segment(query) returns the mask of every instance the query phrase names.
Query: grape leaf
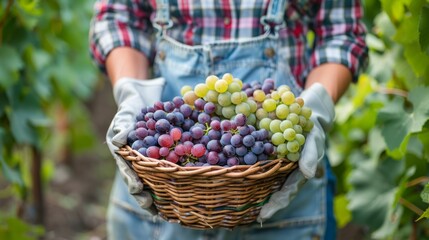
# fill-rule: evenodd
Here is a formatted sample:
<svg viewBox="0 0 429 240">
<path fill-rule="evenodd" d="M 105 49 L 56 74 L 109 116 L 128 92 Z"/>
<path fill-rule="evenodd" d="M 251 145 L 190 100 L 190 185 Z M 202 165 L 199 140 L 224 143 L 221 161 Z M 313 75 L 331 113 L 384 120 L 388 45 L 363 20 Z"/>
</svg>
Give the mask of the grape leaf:
<svg viewBox="0 0 429 240">
<path fill-rule="evenodd" d="M 429 30 L 428 32 L 429 26 L 429 4 L 426 4 L 426 5 L 422 7 L 420 15 L 419 24 L 419 39 L 420 45 L 422 52 L 425 52 L 428 56 L 429 54 Z"/>
<path fill-rule="evenodd" d="M 4 46 L 0 46 L 0 59 L 7 59 L 7 61 L 1 61 L 0 68 L 0 86 L 6 88 L 12 84 L 15 77 L 13 76 L 16 76 L 15 72 L 23 67 L 23 62 L 19 54 L 16 49 L 7 45 L 2 45 Z"/>
<path fill-rule="evenodd" d="M 425 185 L 425 187 L 421 193 L 421 197 L 423 202 L 428 203 L 429 203 L 429 183 Z"/>
<path fill-rule="evenodd" d="M 407 135 L 421 131 L 423 126 L 429 118 L 429 95 L 427 94 L 429 91 L 429 87 L 416 87 L 409 92 L 409 102 L 413 105 L 413 109 L 411 112 L 407 112 L 404 108 L 404 100 L 399 97 L 394 98 L 394 100 L 390 102 L 383 108 L 379 112 L 377 116 L 377 124 L 379 124 L 386 143 L 389 149 L 393 150 L 399 147 Z"/>
</svg>

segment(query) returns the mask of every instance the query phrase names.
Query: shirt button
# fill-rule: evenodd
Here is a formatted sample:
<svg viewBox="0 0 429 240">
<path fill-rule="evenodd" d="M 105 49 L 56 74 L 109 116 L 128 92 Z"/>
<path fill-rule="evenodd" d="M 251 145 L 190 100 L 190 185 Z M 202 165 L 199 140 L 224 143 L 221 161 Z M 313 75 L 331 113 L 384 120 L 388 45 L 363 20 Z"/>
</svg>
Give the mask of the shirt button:
<svg viewBox="0 0 429 240">
<path fill-rule="evenodd" d="M 231 19 L 229 17 L 225 17 L 224 19 L 224 23 L 225 25 L 229 25 L 231 23 Z"/>
<path fill-rule="evenodd" d="M 275 54 L 275 50 L 272 48 L 266 48 L 264 51 L 264 53 L 267 58 L 271 58 L 274 57 Z"/>
</svg>

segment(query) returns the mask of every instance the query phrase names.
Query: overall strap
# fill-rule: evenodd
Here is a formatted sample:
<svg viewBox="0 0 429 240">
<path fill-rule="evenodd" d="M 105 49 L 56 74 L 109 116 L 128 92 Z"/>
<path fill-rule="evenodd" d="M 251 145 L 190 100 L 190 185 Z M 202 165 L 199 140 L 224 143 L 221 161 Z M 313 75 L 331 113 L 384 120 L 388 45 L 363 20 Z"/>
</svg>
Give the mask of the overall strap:
<svg viewBox="0 0 429 240">
<path fill-rule="evenodd" d="M 153 22 L 154 27 L 158 29 L 161 34 L 162 34 L 163 30 L 170 28 L 173 24 L 173 23 L 170 18 L 169 5 L 169 0 L 156 0 L 156 16 Z"/>
<path fill-rule="evenodd" d="M 271 0 L 268 7 L 267 14 L 261 18 L 261 22 L 266 28 L 270 28 L 274 25 L 278 26 L 284 23 L 284 19 L 285 9 L 287 2 L 287 0 Z"/>
</svg>

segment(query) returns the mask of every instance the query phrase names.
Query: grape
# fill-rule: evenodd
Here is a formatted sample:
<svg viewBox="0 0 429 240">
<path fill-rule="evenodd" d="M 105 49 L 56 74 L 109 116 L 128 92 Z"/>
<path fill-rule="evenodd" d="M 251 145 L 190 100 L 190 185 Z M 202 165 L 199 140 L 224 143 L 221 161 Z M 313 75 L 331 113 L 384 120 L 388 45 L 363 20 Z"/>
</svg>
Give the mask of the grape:
<svg viewBox="0 0 429 240">
<path fill-rule="evenodd" d="M 180 140 L 182 135 L 182 131 L 178 128 L 177 127 L 170 130 L 170 135 L 174 141 L 176 141 Z"/>
<path fill-rule="evenodd" d="M 205 81 L 206 84 L 208 89 L 210 90 L 214 90 L 215 88 L 215 84 L 218 80 L 218 77 L 214 75 L 211 75 L 207 77 Z"/>
<path fill-rule="evenodd" d="M 267 117 L 268 115 L 268 113 L 262 108 L 258 108 L 256 112 L 256 117 L 259 121 L 260 120 Z"/>
<path fill-rule="evenodd" d="M 227 157 L 221 152 L 222 153 L 218 153 L 219 159 L 219 163 L 218 161 L 217 165 L 222 166 L 226 165 L 227 163 Z"/>
<path fill-rule="evenodd" d="M 241 98 L 241 102 L 244 102 L 248 100 L 248 95 L 244 92 L 240 92 Z"/>
<path fill-rule="evenodd" d="M 227 159 L 227 165 L 231 167 L 232 166 L 239 165 L 239 161 L 237 157 L 231 157 Z"/>
<path fill-rule="evenodd" d="M 186 153 L 186 147 L 182 144 L 177 144 L 174 149 L 175 154 L 179 156 L 184 156 Z"/>
<path fill-rule="evenodd" d="M 142 141 L 143 141 L 143 145 L 146 147 L 148 147 L 156 145 L 157 141 L 155 138 L 156 137 L 150 136 L 145 137 Z"/>
<path fill-rule="evenodd" d="M 174 113 L 176 119 L 175 124 L 179 125 L 183 124 L 185 119 L 184 115 L 180 112 L 173 112 L 173 115 Z"/>
<path fill-rule="evenodd" d="M 256 141 L 252 147 L 251 146 L 251 150 L 254 154 L 258 155 L 262 153 L 263 153 L 264 149 L 264 143 L 261 141 Z"/>
<path fill-rule="evenodd" d="M 207 145 L 207 150 L 211 151 L 220 152 L 222 148 L 222 147 L 219 141 L 217 140 L 211 140 L 207 143 L 206 147 Z"/>
<path fill-rule="evenodd" d="M 158 140 L 158 144 L 162 147 L 170 148 L 173 144 L 174 143 L 173 138 L 169 135 L 167 134 L 163 134 L 159 136 Z"/>
<path fill-rule="evenodd" d="M 227 91 L 228 87 L 228 82 L 223 79 L 216 81 L 215 86 L 215 90 L 219 93 L 223 93 Z"/>
<path fill-rule="evenodd" d="M 216 120 L 215 119 L 214 121 L 212 117 L 212 122 L 211 121 L 210 126 L 213 130 L 220 131 L 221 129 L 221 125 L 220 121 Z"/>
<path fill-rule="evenodd" d="M 222 146 L 225 146 L 231 144 L 230 139 L 231 141 L 232 135 L 232 134 L 228 132 L 224 133 L 226 134 L 223 134 L 220 140 L 220 144 L 221 142 Z"/>
<path fill-rule="evenodd" d="M 210 121 L 210 115 L 204 112 L 201 112 L 198 116 L 198 122 L 204 124 L 208 124 Z"/>
<path fill-rule="evenodd" d="M 291 105 L 293 102 L 294 104 L 295 98 L 294 94 L 290 91 L 285 91 L 285 92 L 281 94 L 281 99 L 283 103 L 287 105 Z"/>
<path fill-rule="evenodd" d="M 196 109 L 201 111 L 204 110 L 204 107 L 206 103 L 206 101 L 205 101 L 201 98 L 199 98 L 195 100 L 194 105 Z"/>
<path fill-rule="evenodd" d="M 255 113 L 257 109 L 257 104 L 254 100 L 250 99 L 247 99 L 246 102 L 249 106 L 250 107 L 250 111 L 251 113 Z"/>
<path fill-rule="evenodd" d="M 285 140 L 282 133 L 278 132 L 277 132 L 273 134 L 271 138 L 271 142 L 275 145 L 277 146 L 285 142 Z"/>
<path fill-rule="evenodd" d="M 174 110 L 175 106 L 176 105 L 172 102 L 168 101 L 169 102 L 164 102 L 164 110 L 167 112 L 172 112 Z"/>
<path fill-rule="evenodd" d="M 222 111 L 223 107 L 221 105 L 217 104 L 216 103 L 216 107 L 215 114 L 219 116 L 223 116 Z"/>
<path fill-rule="evenodd" d="M 310 132 L 314 125 L 314 122 L 310 120 L 308 120 L 306 125 L 303 129 L 304 131 L 309 132 Z"/>
<path fill-rule="evenodd" d="M 161 147 L 159 150 L 159 155 L 162 157 L 164 157 L 168 156 L 169 152 L 170 152 L 169 148 L 165 147 Z"/>
<path fill-rule="evenodd" d="M 207 144 L 210 140 L 210 139 L 207 135 L 203 135 L 199 140 L 198 143 L 200 143 L 206 146 Z"/>
<path fill-rule="evenodd" d="M 132 149 L 137 150 L 145 146 L 147 146 L 144 141 L 145 140 L 137 140 L 133 142 L 131 146 Z"/>
<path fill-rule="evenodd" d="M 183 98 L 185 102 L 186 103 L 192 106 L 194 105 L 194 103 L 198 98 L 198 96 L 194 93 L 195 92 L 191 90 L 191 91 L 186 92 L 184 96 L 183 97 Z"/>
<path fill-rule="evenodd" d="M 290 111 L 288 106 L 283 104 L 281 104 L 277 106 L 275 111 L 276 115 L 278 118 L 279 119 L 287 119 L 285 118 L 289 115 L 289 111 Z"/>
<path fill-rule="evenodd" d="M 196 85 L 194 89 L 195 94 L 199 97 L 205 97 L 209 89 L 208 88 L 206 84 L 200 83 Z"/>
<path fill-rule="evenodd" d="M 270 124 L 272 120 L 269 118 L 264 118 L 260 120 L 259 124 L 259 128 L 262 129 L 270 130 Z"/>
<path fill-rule="evenodd" d="M 235 107 L 232 105 L 225 107 L 222 108 L 222 114 L 225 118 L 229 119 L 233 117 L 235 114 Z"/>
<path fill-rule="evenodd" d="M 254 115 L 253 113 L 249 115 L 247 119 L 247 123 L 250 127 L 251 126 L 255 125 L 257 120 L 255 114 Z"/>
<path fill-rule="evenodd" d="M 295 138 L 301 146 L 304 145 L 305 141 L 305 136 L 301 134 L 297 133 L 299 134 L 296 134 Z"/>
<path fill-rule="evenodd" d="M 233 82 L 238 84 L 240 87 L 241 90 L 243 86 L 243 82 L 238 78 L 235 78 L 234 77 Z"/>
<path fill-rule="evenodd" d="M 144 156 L 148 157 L 147 156 L 147 152 L 146 154 L 147 148 L 143 147 L 141 148 L 140 149 L 139 147 L 138 152 Z"/>
<path fill-rule="evenodd" d="M 286 85 L 282 85 L 278 87 L 277 90 L 281 96 L 284 92 L 286 92 L 292 90 L 290 89 L 291 88 Z"/>
<path fill-rule="evenodd" d="M 216 105 L 215 104 L 211 102 L 207 102 L 204 106 L 204 110 L 207 114 L 211 114 L 215 112 L 216 108 Z"/>
<path fill-rule="evenodd" d="M 305 127 L 307 123 L 307 120 L 304 116 L 300 115 L 299 118 L 299 123 L 298 123 L 301 127 Z"/>
<path fill-rule="evenodd" d="M 241 103 L 235 106 L 235 112 L 237 113 L 241 113 L 245 115 L 245 116 L 249 116 L 251 112 L 251 110 L 249 104 L 245 102 L 244 102 L 242 103 Z"/>
<path fill-rule="evenodd" d="M 271 98 L 277 101 L 281 99 L 281 96 L 278 91 L 274 91 L 272 92 L 271 93 Z"/>
<path fill-rule="evenodd" d="M 201 127 L 193 126 L 190 130 L 191 135 L 193 139 L 200 139 L 204 134 L 204 132 L 202 128 Z"/>
<path fill-rule="evenodd" d="M 198 116 L 200 112 L 196 110 L 193 110 L 191 114 L 190 118 L 196 122 L 198 122 Z"/>
<path fill-rule="evenodd" d="M 171 113 L 167 113 L 166 118 L 170 123 L 175 125 L 177 124 L 177 120 L 178 120 L 174 112 L 169 112 Z"/>
<path fill-rule="evenodd" d="M 266 96 L 264 91 L 260 90 L 255 90 L 253 93 L 253 98 L 258 102 L 262 102 L 264 101 Z"/>
<path fill-rule="evenodd" d="M 289 108 L 291 113 L 300 114 L 301 110 L 301 106 L 297 103 L 295 102 L 291 104 L 290 104 Z"/>
<path fill-rule="evenodd" d="M 293 128 L 294 129 L 296 133 L 302 134 L 303 130 L 303 128 L 299 125 L 294 125 Z"/>
<path fill-rule="evenodd" d="M 229 131 L 231 128 L 231 122 L 228 120 L 223 120 L 220 122 L 220 126 L 222 130 L 223 131 Z"/>
<path fill-rule="evenodd" d="M 196 144 L 192 147 L 191 152 L 191 154 L 196 157 L 200 157 L 204 155 L 206 150 L 205 146 L 202 144 Z"/>
<path fill-rule="evenodd" d="M 306 107 L 302 107 L 301 110 L 301 115 L 305 117 L 306 119 L 310 119 L 312 112 L 312 110 L 310 108 Z"/>
<path fill-rule="evenodd" d="M 248 152 L 244 157 L 244 162 L 248 165 L 254 165 L 252 164 L 256 163 L 257 160 L 257 156 L 253 153 L 252 152 Z"/>
<path fill-rule="evenodd" d="M 148 157 L 158 159 L 160 158 L 159 149 L 159 147 L 155 146 L 151 146 L 147 148 L 146 153 Z"/>
<path fill-rule="evenodd" d="M 236 115 L 234 121 L 235 119 L 235 123 L 238 125 L 236 126 L 244 126 L 246 123 L 246 116 L 244 114 L 240 114 L 240 113 Z"/>
<path fill-rule="evenodd" d="M 263 148 L 264 146 L 264 153 L 268 155 L 270 155 L 274 154 L 275 150 L 274 145 L 268 142 L 265 142 Z"/>
<path fill-rule="evenodd" d="M 186 154 L 191 154 L 191 150 L 194 145 L 191 141 L 184 141 L 183 144 L 185 146 Z"/>
<path fill-rule="evenodd" d="M 218 152 L 212 151 L 210 151 L 207 156 L 207 163 L 209 163 L 211 165 L 216 165 L 219 161 L 219 156 Z"/>
<path fill-rule="evenodd" d="M 172 151 L 171 151 L 166 158 L 166 160 L 171 162 L 173 163 L 177 163 L 179 160 L 179 156 L 174 153 L 176 152 Z"/>
<path fill-rule="evenodd" d="M 180 142 L 184 142 L 183 143 L 187 141 L 191 141 L 192 140 L 192 136 L 190 132 L 188 131 L 186 131 L 182 133 L 182 138 L 181 136 Z"/>
<path fill-rule="evenodd" d="M 231 94 L 231 103 L 235 104 L 236 105 L 241 103 L 242 101 L 241 92 L 235 92 Z"/>
<path fill-rule="evenodd" d="M 262 104 L 264 110 L 268 112 L 271 112 L 275 110 L 276 108 L 276 101 L 273 99 L 266 99 L 265 101 L 264 99 L 263 106 Z"/>
<path fill-rule="evenodd" d="M 214 90 L 209 90 L 206 95 L 205 98 L 206 101 L 214 103 L 217 103 L 218 99 L 218 97 L 219 93 Z"/>
<path fill-rule="evenodd" d="M 134 133 L 135 133 L 135 136 L 139 139 L 144 139 L 147 135 L 148 137 L 148 130 L 146 128 L 140 127 L 136 129 Z"/>
<path fill-rule="evenodd" d="M 210 129 L 207 134 L 207 136 L 211 139 L 216 140 L 220 140 L 222 134 L 220 133 L 222 132 L 212 129 Z"/>
<path fill-rule="evenodd" d="M 285 155 L 288 154 L 287 144 L 285 143 L 283 143 L 277 146 L 277 153 L 281 155 Z"/>
<path fill-rule="evenodd" d="M 285 140 L 289 141 L 293 141 L 295 139 L 296 135 L 296 133 L 294 129 L 290 128 L 286 129 L 283 133 L 283 137 L 285 138 Z"/>
<path fill-rule="evenodd" d="M 250 147 L 254 145 L 255 143 L 255 138 L 251 135 L 247 135 L 243 137 L 243 145 L 247 146 L 245 147 Z"/>
<path fill-rule="evenodd" d="M 239 84 L 235 82 L 231 82 L 228 87 L 228 90 L 227 91 L 231 93 L 240 92 L 241 88 Z"/>
<path fill-rule="evenodd" d="M 288 153 L 287 155 L 287 159 L 289 159 L 289 160 L 294 162 L 298 161 L 300 157 L 300 153 L 296 152 L 297 153 Z"/>
<path fill-rule="evenodd" d="M 180 91 L 182 96 L 184 96 L 186 92 L 191 91 L 192 91 L 192 87 L 188 85 L 186 85 L 182 87 Z"/>
<path fill-rule="evenodd" d="M 180 111 L 183 115 L 186 118 L 191 116 L 192 112 L 192 110 L 191 106 L 187 104 L 182 104 L 184 105 L 180 106 Z"/>
<path fill-rule="evenodd" d="M 231 145 L 227 145 L 223 147 L 223 152 L 226 157 L 233 157 L 235 155 L 235 151 L 236 151 L 234 147 Z"/>
<path fill-rule="evenodd" d="M 291 121 L 293 125 L 295 125 L 299 123 L 299 117 L 298 115 L 294 113 L 290 113 L 287 118 L 287 119 Z"/>
<path fill-rule="evenodd" d="M 158 120 L 155 124 L 155 128 L 158 133 L 165 133 L 170 130 L 170 126 L 171 126 L 168 120 L 164 119 L 162 119 Z"/>
<path fill-rule="evenodd" d="M 155 110 L 164 110 L 164 104 L 160 101 L 155 101 L 154 105 L 153 106 Z"/>
<path fill-rule="evenodd" d="M 293 125 L 291 121 L 289 120 L 283 120 L 280 125 L 280 130 L 284 132 L 286 129 L 294 127 L 293 126 Z"/>
<path fill-rule="evenodd" d="M 236 154 L 237 156 L 241 156 L 241 157 L 245 155 L 246 155 L 246 154 L 248 151 L 246 147 L 244 146 L 239 146 L 241 147 L 236 147 Z"/>
<path fill-rule="evenodd" d="M 184 101 L 181 97 L 177 96 L 175 97 L 174 97 L 172 101 L 174 105 L 176 108 L 180 108 L 180 106 L 184 104 Z"/>
<path fill-rule="evenodd" d="M 190 130 L 190 128 L 196 123 L 193 120 L 188 118 L 189 119 L 185 119 L 183 124 L 182 125 L 183 130 L 186 131 Z"/>
<path fill-rule="evenodd" d="M 287 142 L 287 150 L 291 153 L 295 153 L 299 151 L 300 145 L 298 142 L 299 141 L 294 140 L 292 141 Z"/>
<path fill-rule="evenodd" d="M 229 92 L 223 92 L 225 93 L 220 93 L 218 96 L 218 103 L 223 107 L 225 107 L 231 105 L 231 93 Z"/>
<path fill-rule="evenodd" d="M 133 142 L 134 142 L 139 139 L 138 138 L 136 135 L 136 130 L 132 130 L 128 133 L 127 137 L 127 141 L 128 145 L 130 145 L 131 146 Z"/>
<path fill-rule="evenodd" d="M 271 121 L 269 127 L 269 129 L 272 133 L 281 132 L 280 126 L 281 122 L 279 119 L 275 119 Z"/>
<path fill-rule="evenodd" d="M 238 130 L 239 134 L 244 137 L 245 136 L 250 134 L 251 132 L 251 130 L 249 126 L 247 125 L 245 125 L 238 128 Z"/>
<path fill-rule="evenodd" d="M 153 118 L 158 121 L 158 120 L 162 119 L 166 119 L 166 113 L 162 110 L 156 110 L 153 115 Z"/>
<path fill-rule="evenodd" d="M 266 153 L 262 153 L 258 155 L 257 156 L 257 160 L 260 161 L 267 160 L 269 158 L 268 155 L 264 154 Z"/>
<path fill-rule="evenodd" d="M 298 96 L 295 100 L 295 102 L 299 104 L 301 108 L 304 106 L 304 102 L 303 98 L 299 97 Z"/>
<path fill-rule="evenodd" d="M 230 141 L 232 146 L 235 147 L 240 147 L 242 145 L 242 141 L 243 139 L 241 135 L 237 134 L 236 134 L 232 136 Z"/>
<path fill-rule="evenodd" d="M 222 77 L 223 81 L 224 80 L 229 84 L 233 82 L 233 75 L 230 73 L 225 73 Z"/>
</svg>

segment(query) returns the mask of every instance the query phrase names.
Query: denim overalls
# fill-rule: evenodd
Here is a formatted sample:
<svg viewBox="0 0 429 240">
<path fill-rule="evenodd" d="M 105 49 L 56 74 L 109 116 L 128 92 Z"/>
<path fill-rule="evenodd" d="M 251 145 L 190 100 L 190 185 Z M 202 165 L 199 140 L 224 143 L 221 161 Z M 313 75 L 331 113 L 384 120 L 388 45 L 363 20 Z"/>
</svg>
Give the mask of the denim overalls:
<svg viewBox="0 0 429 240">
<path fill-rule="evenodd" d="M 198 83 L 204 82 L 206 77 L 212 74 L 221 76 L 225 73 L 232 73 L 234 77 L 240 78 L 243 82 L 262 81 L 267 78 L 273 78 L 276 82 L 276 86 L 283 84 L 289 85 L 295 94 L 299 95 L 302 89 L 296 82 L 290 72 L 287 60 L 287 49 L 280 47 L 278 39 L 278 29 L 284 26 L 283 15 L 287 0 L 271 0 L 266 17 L 261 18 L 261 22 L 266 28 L 266 33 L 254 38 L 235 40 L 220 41 L 197 46 L 189 46 L 176 41 L 167 35 L 166 30 L 173 25 L 169 17 L 169 7 L 168 0 L 158 0 L 156 18 L 153 24 L 160 30 L 157 43 L 157 54 L 155 58 L 155 73 L 165 78 L 167 82 L 162 97 L 162 101 L 167 101 L 180 94 L 180 88 L 184 85 L 194 86 Z M 276 213 L 273 217 L 262 224 L 256 222 L 252 225 L 238 227 L 233 230 L 224 229 L 208 230 L 203 231 L 183 227 L 177 224 L 168 223 L 158 217 L 152 218 L 145 210 L 141 209 L 129 194 L 124 183 L 118 174 L 115 179 L 108 212 L 108 234 L 111 239 L 182 239 L 186 240 L 201 239 L 270 239 L 295 239 L 299 240 L 312 239 L 335 239 L 335 230 L 331 228 L 325 233 L 328 220 L 331 227 L 336 227 L 332 214 L 326 214 L 332 212 L 333 184 L 334 179 L 326 157 L 325 162 L 320 165 L 315 177 L 306 183 L 289 206 Z M 330 187 L 327 186 L 330 181 Z"/>
</svg>

